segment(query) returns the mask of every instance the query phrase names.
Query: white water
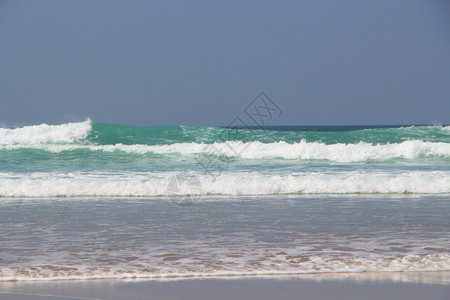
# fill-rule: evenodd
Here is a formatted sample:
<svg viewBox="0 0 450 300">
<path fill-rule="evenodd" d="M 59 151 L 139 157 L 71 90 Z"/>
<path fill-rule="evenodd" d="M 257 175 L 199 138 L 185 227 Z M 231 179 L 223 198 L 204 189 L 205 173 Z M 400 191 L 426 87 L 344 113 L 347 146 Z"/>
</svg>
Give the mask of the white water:
<svg viewBox="0 0 450 300">
<path fill-rule="evenodd" d="M 0 128 L 0 145 L 35 145 L 48 144 L 71 143 L 77 142 L 87 137 L 91 130 L 91 119 L 85 120 L 87 121 L 76 123 L 69 123 L 57 125 L 51 125 L 43 124 L 30 126 L 26 126 L 19 128 L 12 129 L 4 128 Z"/>
<path fill-rule="evenodd" d="M 168 145 L 125 145 L 121 144 L 109 145 L 51 144 L 28 144 L 0 146 L 0 149 L 13 150 L 11 149 L 32 148 L 39 149 L 56 153 L 81 149 L 109 152 L 120 151 L 128 153 L 144 154 L 148 153 L 163 154 L 181 154 L 185 155 L 198 154 L 222 155 L 229 157 L 237 157 L 245 159 L 270 159 L 277 158 L 293 160 L 325 160 L 337 162 L 357 162 L 375 160 L 403 159 L 412 160 L 427 157 L 435 157 L 450 158 L 450 144 L 441 142 L 426 142 L 418 140 L 413 140 L 390 144 L 373 144 L 362 142 L 355 144 L 325 144 L 317 142 L 307 142 L 303 140 L 297 143 L 290 144 L 282 141 L 274 143 L 248 142 L 233 141 L 221 143 L 208 144 L 198 143 L 180 143 Z"/>
<path fill-rule="evenodd" d="M 354 171 L 352 172 L 309 172 L 289 174 L 262 174 L 254 172 L 234 172 L 225 173 L 215 177 L 208 175 L 191 173 L 201 183 L 196 186 L 184 183 L 182 178 L 179 187 L 168 188 L 170 180 L 179 174 L 177 173 L 105 173 L 35 173 L 24 174 L 0 173 L 0 197 L 43 197 L 66 196 L 146 196 L 197 195 L 261 195 L 284 194 L 352 194 L 356 193 L 367 194 L 411 193 L 416 194 L 437 194 L 450 193 L 450 171 L 404 171 L 395 173 L 389 172 L 372 172 Z"/>
</svg>

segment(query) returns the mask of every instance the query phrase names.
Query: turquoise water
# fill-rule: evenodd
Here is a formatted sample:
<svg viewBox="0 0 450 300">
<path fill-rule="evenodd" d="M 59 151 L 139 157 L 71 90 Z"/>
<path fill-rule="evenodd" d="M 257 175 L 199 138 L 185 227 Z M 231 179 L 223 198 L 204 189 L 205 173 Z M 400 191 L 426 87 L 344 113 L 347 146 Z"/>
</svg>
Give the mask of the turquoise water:
<svg viewBox="0 0 450 300">
<path fill-rule="evenodd" d="M 93 123 L 89 121 L 50 126 L 44 124 L 14 129 L 0 129 L 0 196 L 8 197 L 13 196 L 159 196 L 171 194 L 230 195 L 292 194 L 399 193 L 450 193 L 450 126 L 363 127 L 276 127 L 265 130 L 175 126 L 139 127 Z M 167 192 L 168 180 L 181 174 L 185 177 L 194 177 L 200 181 L 201 187 L 194 190 L 184 187 Z"/>
</svg>

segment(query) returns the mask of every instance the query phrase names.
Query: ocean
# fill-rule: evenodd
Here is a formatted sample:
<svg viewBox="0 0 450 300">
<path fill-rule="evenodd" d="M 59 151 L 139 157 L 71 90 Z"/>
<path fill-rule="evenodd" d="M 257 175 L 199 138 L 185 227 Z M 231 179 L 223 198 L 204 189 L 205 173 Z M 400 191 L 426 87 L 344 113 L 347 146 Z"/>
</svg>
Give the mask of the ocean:
<svg viewBox="0 0 450 300">
<path fill-rule="evenodd" d="M 450 126 L 273 126 L 262 129 L 246 128 L 171 126 L 138 127 L 95 123 L 87 121 L 57 125 L 43 124 L 18 128 L 0 128 L 0 281 L 29 280 L 119 278 L 181 278 L 203 276 L 218 276 L 342 274 L 386 274 L 394 272 L 403 280 L 416 272 L 429 272 L 439 278 L 438 283 L 450 283 L 450 195 Z"/>
</svg>

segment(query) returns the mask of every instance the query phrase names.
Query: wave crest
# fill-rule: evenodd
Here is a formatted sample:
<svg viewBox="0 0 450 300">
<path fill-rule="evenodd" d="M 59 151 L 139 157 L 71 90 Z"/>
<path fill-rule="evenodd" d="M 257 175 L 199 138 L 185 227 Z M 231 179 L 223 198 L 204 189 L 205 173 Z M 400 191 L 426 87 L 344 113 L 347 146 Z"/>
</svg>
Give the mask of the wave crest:
<svg viewBox="0 0 450 300">
<path fill-rule="evenodd" d="M 0 128 L 0 145 L 26 145 L 59 144 L 68 144 L 77 142 L 87 137 L 91 131 L 92 123 L 90 119 L 85 120 L 87 121 L 75 123 L 69 123 L 57 125 L 40 124 L 40 125 L 25 126 L 20 128 L 10 129 L 4 128 Z"/>
<path fill-rule="evenodd" d="M 210 144 L 196 143 L 179 143 L 167 145 L 126 145 L 122 144 L 108 145 L 53 144 L 17 145 L 0 146 L 0 149 L 10 150 L 24 148 L 34 148 L 56 153 L 81 149 L 96 151 L 113 152 L 118 151 L 127 153 L 142 154 L 152 153 L 156 154 L 211 155 L 233 157 L 245 159 L 275 159 L 298 160 L 326 160 L 336 162 L 345 163 L 371 161 L 384 161 L 394 159 L 404 159 L 411 160 L 429 157 L 435 157 L 450 158 L 450 144 L 441 142 L 426 142 L 419 140 L 410 140 L 399 143 L 387 144 L 374 144 L 363 142 L 352 144 L 326 144 L 318 142 L 308 142 L 303 140 L 297 143 L 288 143 L 283 141 L 272 143 L 234 141 Z"/>
</svg>

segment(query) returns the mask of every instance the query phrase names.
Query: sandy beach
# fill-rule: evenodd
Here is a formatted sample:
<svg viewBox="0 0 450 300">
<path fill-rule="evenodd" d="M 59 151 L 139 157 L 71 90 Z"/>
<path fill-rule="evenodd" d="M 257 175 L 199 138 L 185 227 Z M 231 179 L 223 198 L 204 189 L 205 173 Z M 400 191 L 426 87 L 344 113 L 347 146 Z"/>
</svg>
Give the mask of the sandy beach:
<svg viewBox="0 0 450 300">
<path fill-rule="evenodd" d="M 5 300 L 20 299 L 27 300 L 50 299 L 150 299 L 154 300 L 173 299 L 266 299 L 332 299 L 336 300 L 345 299 L 411 299 L 447 299 L 450 292 L 450 286 L 443 284 L 430 284 L 418 282 L 402 282 L 385 279 L 381 280 L 367 280 L 357 281 L 348 279 L 344 280 L 320 280 L 291 277 L 263 278 L 250 277 L 246 278 L 216 279 L 218 278 L 200 279 L 168 280 L 164 281 L 152 280 L 97 280 L 75 281 L 34 281 L 0 282 L 0 298 Z M 422 278 L 426 278 L 427 274 L 422 274 Z"/>
</svg>

